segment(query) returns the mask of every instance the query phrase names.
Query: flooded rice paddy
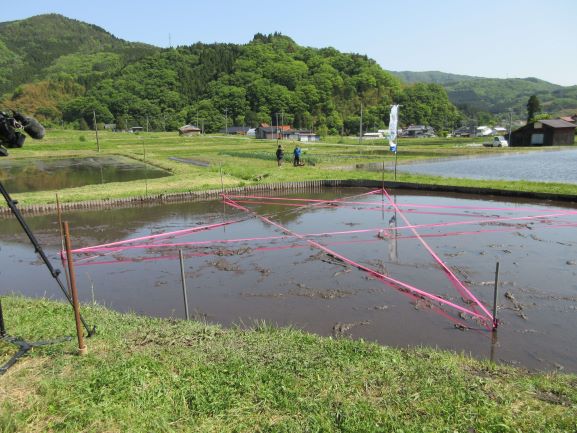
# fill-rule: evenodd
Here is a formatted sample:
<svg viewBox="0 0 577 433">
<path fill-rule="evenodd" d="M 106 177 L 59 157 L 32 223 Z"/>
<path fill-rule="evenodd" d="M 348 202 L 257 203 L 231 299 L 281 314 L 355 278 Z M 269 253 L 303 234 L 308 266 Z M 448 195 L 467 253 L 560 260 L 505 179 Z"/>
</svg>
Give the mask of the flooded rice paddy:
<svg viewBox="0 0 577 433">
<path fill-rule="evenodd" d="M 71 212 L 65 215 L 71 226 L 74 248 L 102 247 L 75 253 L 77 279 L 82 302 L 96 301 L 114 309 L 164 317 L 184 317 L 178 250 L 183 250 L 190 310 L 196 318 L 227 326 L 237 324 L 251 326 L 256 319 L 281 326 L 291 326 L 328 336 L 360 338 L 398 347 L 422 345 L 443 348 L 539 370 L 577 371 L 577 209 L 554 203 L 498 201 L 463 195 L 438 196 L 408 191 L 390 192 L 390 197 L 364 189 L 335 189 L 273 197 L 231 197 L 228 205 L 219 200 L 94 212 Z M 63 298 L 56 285 L 13 219 L 3 219 L 0 228 L 0 292 Z M 52 260 L 59 264 L 60 236 L 56 216 L 35 216 L 27 219 Z M 487 329 L 489 323 L 467 312 L 485 314 L 462 291 L 443 268 L 445 264 L 461 284 L 490 311 L 492 304 L 496 261 L 500 262 L 498 313 L 500 324 L 496 335 Z M 438 296 L 442 303 L 412 290 Z"/>
<path fill-rule="evenodd" d="M 116 182 L 123 182 L 141 179 L 151 179 L 168 176 L 170 173 L 136 160 L 121 156 L 100 157 L 26 160 L 8 159 L 0 161 L 0 178 L 7 190 L 13 193 L 37 191 L 46 191 L 77 187 L 88 185 Z"/>
<path fill-rule="evenodd" d="M 479 157 L 473 158 L 417 163 L 398 166 L 398 171 L 448 177 L 493 180 L 523 180 L 544 182 L 577 183 L 575 167 L 577 163 L 577 149 L 557 151 L 533 151 L 529 153 Z"/>
</svg>

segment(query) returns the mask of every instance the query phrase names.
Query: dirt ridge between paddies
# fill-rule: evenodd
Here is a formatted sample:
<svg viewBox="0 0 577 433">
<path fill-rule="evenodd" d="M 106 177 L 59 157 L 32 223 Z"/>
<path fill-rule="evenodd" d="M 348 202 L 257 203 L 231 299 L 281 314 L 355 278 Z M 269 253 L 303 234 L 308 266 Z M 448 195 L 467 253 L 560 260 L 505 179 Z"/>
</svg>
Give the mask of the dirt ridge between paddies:
<svg viewBox="0 0 577 433">
<path fill-rule="evenodd" d="M 424 191 L 446 193 L 457 193 L 494 197 L 553 201 L 569 203 L 577 203 L 577 194 L 500 189 L 486 187 L 404 182 L 368 180 L 359 179 L 353 180 L 316 180 L 295 182 L 265 183 L 241 187 L 149 195 L 144 195 L 114 199 L 88 200 L 76 202 L 59 203 L 62 210 L 67 210 L 89 209 L 93 210 L 106 209 L 117 207 L 128 207 L 190 201 L 199 201 L 220 198 L 223 194 L 257 192 L 283 191 L 287 192 L 319 190 L 323 188 L 342 188 L 353 187 L 380 188 Z M 48 214 L 58 212 L 57 203 L 48 204 L 30 205 L 19 206 L 19 210 L 24 214 Z M 0 216 L 10 216 L 11 212 L 8 207 L 0 207 Z"/>
</svg>

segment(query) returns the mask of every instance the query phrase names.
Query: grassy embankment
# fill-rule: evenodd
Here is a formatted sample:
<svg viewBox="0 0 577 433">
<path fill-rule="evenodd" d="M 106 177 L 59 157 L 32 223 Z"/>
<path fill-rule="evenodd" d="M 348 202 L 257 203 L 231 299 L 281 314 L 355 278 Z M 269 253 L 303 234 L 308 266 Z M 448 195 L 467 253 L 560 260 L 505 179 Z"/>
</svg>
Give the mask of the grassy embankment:
<svg viewBox="0 0 577 433">
<path fill-rule="evenodd" d="M 98 325 L 99 333 L 88 340 L 89 354 L 83 358 L 75 355 L 75 341 L 36 349 L 0 379 L 0 431 L 5 432 L 302 432 L 577 432 L 577 376 L 556 374 L 531 374 L 521 370 L 474 360 L 463 356 L 427 349 L 400 350 L 352 340 L 324 338 L 289 329 L 276 329 L 259 323 L 252 329 L 226 329 L 198 322 L 153 319 L 120 314 L 96 306 L 83 309 L 87 320 Z M 8 297 L 3 300 L 9 332 L 32 340 L 74 334 L 72 312 L 68 306 L 50 301 Z M 6 358 L 9 347 L 0 343 L 0 361 Z"/>
<path fill-rule="evenodd" d="M 241 186 L 259 183 L 328 179 L 382 179 L 381 172 L 343 169 L 357 164 L 385 162 L 385 167 L 391 169 L 395 160 L 385 141 L 365 141 L 360 146 L 357 139 L 330 137 L 322 143 L 303 144 L 305 167 L 293 168 L 288 161 L 292 154 L 293 143 L 284 142 L 287 162 L 280 170 L 273 157 L 277 142 L 272 141 L 216 136 L 190 137 L 179 137 L 174 133 L 151 133 L 131 134 L 100 132 L 100 155 L 122 155 L 141 160 L 146 156 L 147 162 L 170 171 L 173 176 L 148 180 L 146 186 L 144 180 L 73 188 L 60 192 L 61 200 L 69 202 L 96 199 L 118 198 L 148 194 L 157 194 L 196 190 L 217 189 L 221 187 L 221 167 L 224 187 Z M 434 158 L 475 156 L 527 151 L 527 149 L 513 148 L 498 149 L 468 146 L 471 142 L 481 143 L 483 139 L 400 139 L 398 159 L 400 164 L 412 161 Z M 93 131 L 49 131 L 43 141 L 28 140 L 24 148 L 12 150 L 9 158 L 42 158 L 98 155 Z M 407 182 L 488 187 L 502 189 L 577 194 L 577 185 L 532 182 L 490 181 L 455 179 L 398 173 L 397 180 Z M 18 194 L 20 204 L 54 203 L 54 191 Z M 210 163 L 210 167 L 200 167 L 170 160 L 170 157 L 195 159 Z M 384 180 L 393 180 L 393 172 L 386 171 Z"/>
</svg>

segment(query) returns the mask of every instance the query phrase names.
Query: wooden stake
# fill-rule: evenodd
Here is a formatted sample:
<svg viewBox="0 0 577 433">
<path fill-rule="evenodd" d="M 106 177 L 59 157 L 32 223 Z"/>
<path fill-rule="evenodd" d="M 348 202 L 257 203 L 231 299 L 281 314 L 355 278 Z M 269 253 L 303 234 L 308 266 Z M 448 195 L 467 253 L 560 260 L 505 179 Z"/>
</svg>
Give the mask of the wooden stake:
<svg viewBox="0 0 577 433">
<path fill-rule="evenodd" d="M 219 163 L 219 167 L 221 183 L 221 191 L 223 195 L 224 193 L 223 174 L 222 169 L 222 163 Z"/>
<path fill-rule="evenodd" d="M 186 284 L 186 278 L 184 268 L 183 254 L 181 249 L 179 249 L 179 254 L 180 264 L 181 274 L 182 286 L 184 302 L 185 314 L 186 320 L 190 320 L 189 315 Z"/>
<path fill-rule="evenodd" d="M 87 354 L 87 348 L 83 340 L 82 325 L 80 315 L 80 310 L 75 278 L 74 265 L 71 250 L 72 252 L 68 222 L 64 221 L 63 224 L 63 228 L 65 236 L 67 259 L 70 276 L 70 284 L 72 295 L 73 307 L 75 316 L 78 344 L 78 354 L 83 355 Z"/>
</svg>

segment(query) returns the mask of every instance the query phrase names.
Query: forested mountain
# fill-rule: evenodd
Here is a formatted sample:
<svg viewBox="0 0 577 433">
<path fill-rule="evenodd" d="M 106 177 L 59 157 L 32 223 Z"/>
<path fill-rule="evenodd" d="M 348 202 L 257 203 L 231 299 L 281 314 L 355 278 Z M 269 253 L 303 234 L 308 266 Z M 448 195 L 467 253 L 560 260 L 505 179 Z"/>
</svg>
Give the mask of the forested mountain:
<svg viewBox="0 0 577 433">
<path fill-rule="evenodd" d="M 577 112 L 577 86 L 565 87 L 534 78 L 514 79 L 496 79 L 480 78 L 448 84 L 444 86 L 452 102 L 463 109 L 467 107 L 493 113 L 505 113 L 510 109 L 519 115 L 524 115 L 526 111 L 526 105 L 530 96 L 535 95 L 540 99 L 542 111 L 554 115 L 566 112 Z"/>
<path fill-rule="evenodd" d="M 408 83 L 434 83 L 443 85 L 452 103 L 459 107 L 464 114 L 472 115 L 481 112 L 486 112 L 494 114 L 507 113 L 510 109 L 518 116 L 523 117 L 526 112 L 526 105 L 530 95 L 535 95 L 539 98 L 543 110 L 551 115 L 570 114 L 577 112 L 577 86 L 565 87 L 534 78 L 526 78 L 496 79 L 450 74 L 436 71 L 416 72 L 405 71 L 399 72 L 390 72 Z"/>
<path fill-rule="evenodd" d="M 99 27 L 54 14 L 36 16 L 25 20 L 0 23 L 0 94 L 12 90 L 19 84 L 45 77 L 48 69 L 58 62 L 62 66 L 61 58 L 71 55 L 84 56 L 88 58 L 97 53 L 114 53 L 118 59 L 128 62 L 158 50 L 154 47 L 139 43 L 130 43 L 117 38 Z"/>
<path fill-rule="evenodd" d="M 457 82 L 475 79 L 480 77 L 453 74 L 436 71 L 425 71 L 421 72 L 405 71 L 389 71 L 394 75 L 401 79 L 403 81 L 410 84 L 419 83 L 432 83 L 444 85 Z"/>
<path fill-rule="evenodd" d="M 196 44 L 167 49 L 122 41 L 101 28 L 57 15 L 43 15 L 24 20 L 0 24 L 0 90 L 4 96 L 0 104 L 3 108 L 20 109 L 49 124 L 62 122 L 81 127 L 91 126 L 94 111 L 99 122 L 114 122 L 122 127 L 148 124 L 153 128 L 173 129 L 185 123 L 202 123 L 207 131 L 215 131 L 226 124 L 255 125 L 260 122 L 276 123 L 276 117 L 301 128 L 312 128 L 322 133 L 357 133 L 362 105 L 364 128 L 380 128 L 387 124 L 390 105 L 394 102 L 405 106 L 400 115 L 401 124 L 424 123 L 439 129 L 459 123 L 461 115 L 449 101 L 443 88 L 435 84 L 406 85 L 365 55 L 342 53 L 332 48 L 317 49 L 300 46 L 288 37 L 280 34 L 264 35 L 258 34 L 247 44 Z"/>
<path fill-rule="evenodd" d="M 437 72 L 387 72 L 365 55 L 342 53 L 333 48 L 318 49 L 300 46 L 289 37 L 279 34 L 266 35 L 258 34 L 247 44 L 197 44 L 166 49 L 121 40 L 99 27 L 53 14 L 0 24 L 0 107 L 18 109 L 38 117 L 46 123 L 63 123 L 78 127 L 90 127 L 95 112 L 99 122 L 113 122 L 123 127 L 148 124 L 153 128 L 173 129 L 185 123 L 201 123 L 207 131 L 216 131 L 226 124 L 255 125 L 261 122 L 276 124 L 276 117 L 299 128 L 312 128 L 324 133 L 357 133 L 362 105 L 364 128 L 373 129 L 387 125 L 390 103 L 403 104 L 400 114 L 400 124 L 430 124 L 436 129 L 448 129 L 468 120 L 483 123 L 512 109 L 517 117 L 524 118 L 528 96 L 537 95 L 545 112 L 552 114 L 577 112 L 577 86 L 563 87 L 533 78 L 519 79 L 490 79 Z"/>
</svg>

